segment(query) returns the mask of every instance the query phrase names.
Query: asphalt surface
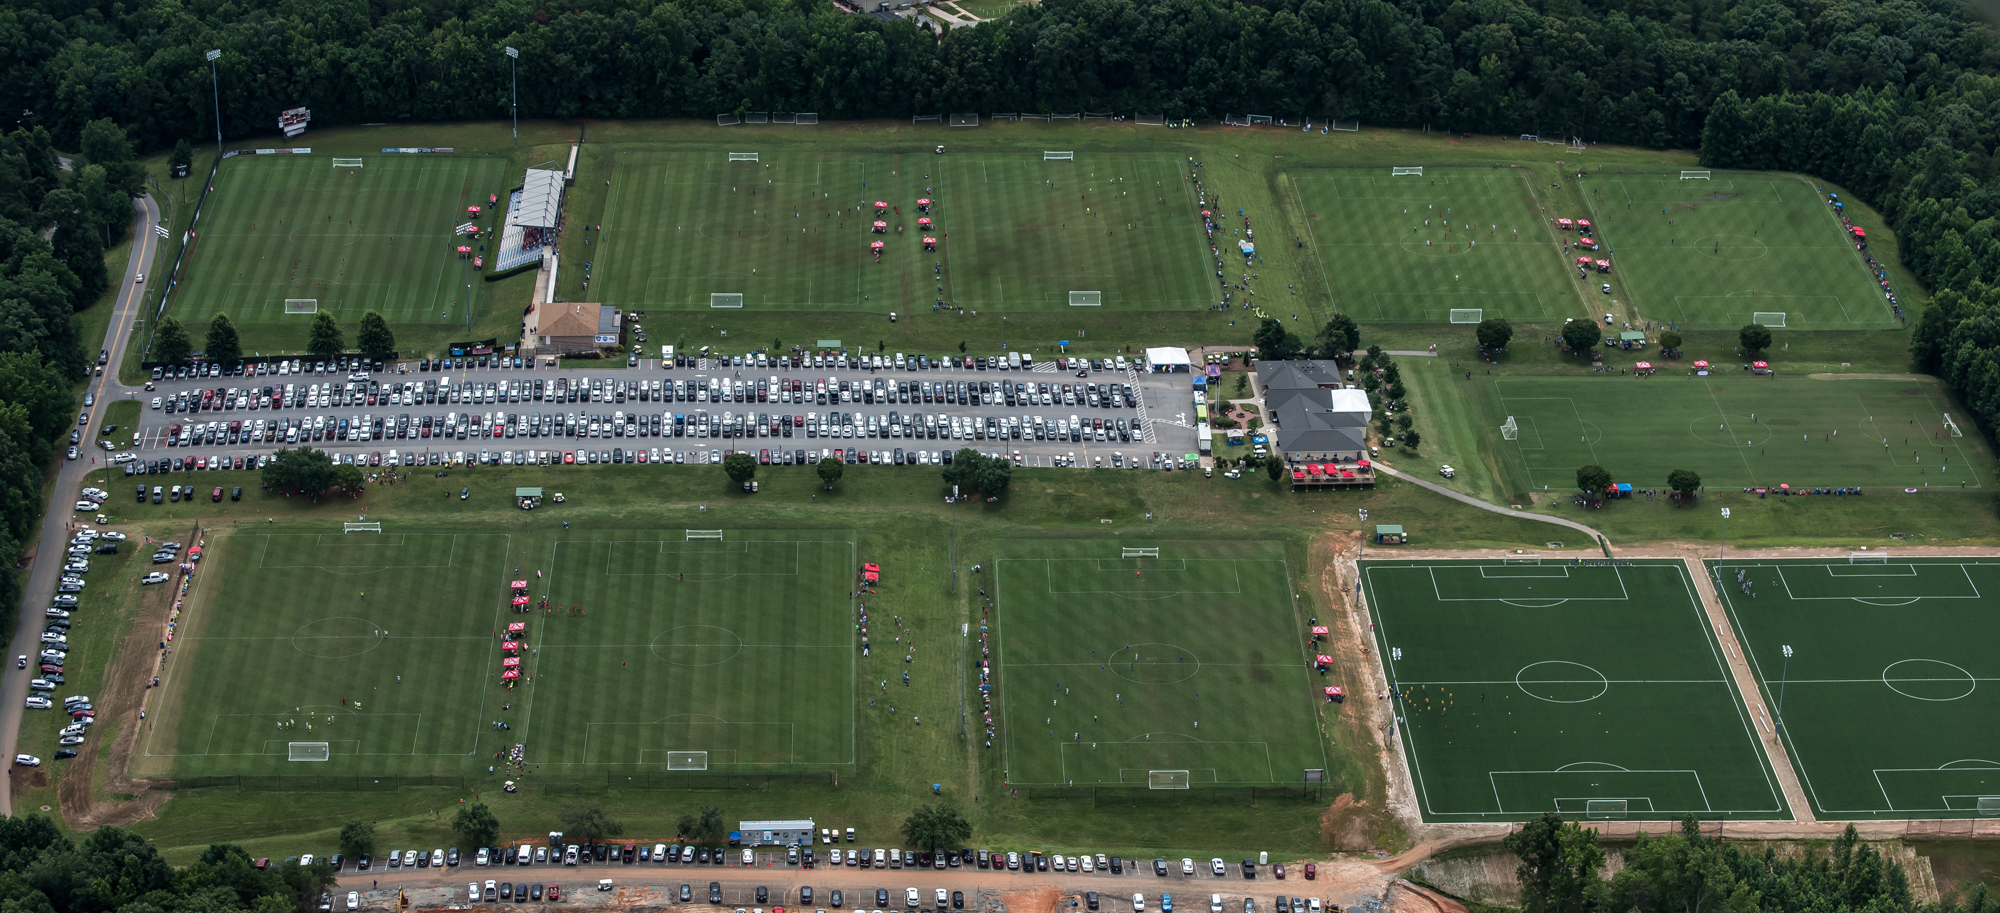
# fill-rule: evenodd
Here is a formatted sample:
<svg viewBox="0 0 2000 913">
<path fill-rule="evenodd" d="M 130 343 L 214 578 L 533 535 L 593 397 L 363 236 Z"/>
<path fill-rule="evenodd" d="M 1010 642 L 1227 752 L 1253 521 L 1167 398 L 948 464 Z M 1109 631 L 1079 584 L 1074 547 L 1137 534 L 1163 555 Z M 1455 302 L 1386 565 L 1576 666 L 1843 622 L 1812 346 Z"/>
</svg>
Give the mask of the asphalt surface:
<svg viewBox="0 0 2000 913">
<path fill-rule="evenodd" d="M 28 579 L 13 639 L 14 654 L 33 653 L 45 620 L 40 610 L 51 604 L 69 532 L 66 527 L 76 495 L 103 452 L 88 449 L 95 440 L 109 403 L 127 392 L 116 376 L 145 289 L 137 277 L 155 272 L 158 239 L 150 227 L 160 219 L 158 208 L 149 196 L 134 200 L 135 218 L 132 251 L 122 277 L 112 320 L 101 348 L 110 350 L 103 375 L 93 377 L 87 388 L 94 396 L 78 459 L 65 461 L 58 471 Z M 9 661 L 4 679 L 0 677 L 0 756 L 11 762 L 16 752 L 28 682 L 35 670 L 14 669 L 15 662 Z M 0 809 L 12 815 L 11 778 L 0 778 Z M 58 726 L 61 718 L 52 710 L 34 711 L 36 723 Z"/>
</svg>

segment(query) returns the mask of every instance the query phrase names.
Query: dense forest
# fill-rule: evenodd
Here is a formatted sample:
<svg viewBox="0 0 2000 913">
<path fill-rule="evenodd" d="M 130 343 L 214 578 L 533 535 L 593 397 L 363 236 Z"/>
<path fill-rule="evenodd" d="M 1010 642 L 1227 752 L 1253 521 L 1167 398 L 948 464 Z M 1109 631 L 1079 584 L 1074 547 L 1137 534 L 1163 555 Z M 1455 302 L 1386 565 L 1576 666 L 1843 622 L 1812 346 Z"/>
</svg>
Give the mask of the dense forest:
<svg viewBox="0 0 2000 913">
<path fill-rule="evenodd" d="M 45 815 L 0 818 L 0 906 L 13 913 L 300 913 L 310 908 L 333 881 L 332 870 L 322 862 L 309 867 L 287 865 L 259 871 L 242 848 L 231 845 L 211 845 L 196 862 L 177 870 L 167 864 L 149 842 L 116 827 L 101 827 L 76 842 L 61 832 Z"/>
</svg>

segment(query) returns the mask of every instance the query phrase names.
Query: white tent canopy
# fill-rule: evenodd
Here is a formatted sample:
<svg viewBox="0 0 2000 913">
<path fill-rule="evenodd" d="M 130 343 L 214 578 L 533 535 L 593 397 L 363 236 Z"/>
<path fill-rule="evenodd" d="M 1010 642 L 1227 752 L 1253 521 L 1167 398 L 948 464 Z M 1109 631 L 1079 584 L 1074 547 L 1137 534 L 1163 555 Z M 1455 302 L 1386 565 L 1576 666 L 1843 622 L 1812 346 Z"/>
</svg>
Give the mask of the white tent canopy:
<svg viewBox="0 0 2000 913">
<path fill-rule="evenodd" d="M 1192 364 L 1189 352 L 1185 348 L 1171 347 L 1151 347 L 1146 350 L 1146 358 L 1153 371 L 1161 371 L 1188 370 Z"/>
<path fill-rule="evenodd" d="M 556 225 L 560 210 L 563 185 L 563 171 L 530 169 L 526 171 L 519 207 L 508 213 L 507 224 L 527 227 L 552 228 Z"/>
</svg>

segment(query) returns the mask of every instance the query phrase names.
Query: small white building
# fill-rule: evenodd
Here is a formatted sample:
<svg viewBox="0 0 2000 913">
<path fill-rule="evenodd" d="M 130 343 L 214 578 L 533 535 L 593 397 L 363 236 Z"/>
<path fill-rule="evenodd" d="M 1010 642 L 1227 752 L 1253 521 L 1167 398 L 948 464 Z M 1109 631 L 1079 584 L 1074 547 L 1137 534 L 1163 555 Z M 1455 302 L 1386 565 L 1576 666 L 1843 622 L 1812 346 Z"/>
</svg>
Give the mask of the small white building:
<svg viewBox="0 0 2000 913">
<path fill-rule="evenodd" d="M 1171 347 L 1148 347 L 1146 351 L 1146 358 L 1150 371 L 1156 373 L 1178 372 L 1185 373 L 1190 372 L 1192 361 L 1189 353 L 1185 348 Z"/>
<path fill-rule="evenodd" d="M 811 819 L 787 820 L 741 821 L 739 829 L 743 843 L 750 846 L 771 845 L 811 845 L 817 833 L 815 822 Z"/>
</svg>

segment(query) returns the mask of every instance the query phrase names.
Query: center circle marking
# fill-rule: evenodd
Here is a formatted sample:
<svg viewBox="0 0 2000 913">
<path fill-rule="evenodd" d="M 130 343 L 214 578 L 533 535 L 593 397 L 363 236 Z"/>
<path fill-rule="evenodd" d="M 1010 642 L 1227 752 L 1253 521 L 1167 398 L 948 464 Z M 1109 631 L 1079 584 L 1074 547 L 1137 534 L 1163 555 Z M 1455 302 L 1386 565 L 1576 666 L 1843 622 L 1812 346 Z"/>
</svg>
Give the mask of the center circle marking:
<svg viewBox="0 0 2000 913">
<path fill-rule="evenodd" d="M 317 620 L 301 626 L 293 633 L 292 644 L 301 654 L 323 658 L 340 658 L 353 656 L 368 652 L 379 646 L 383 640 L 378 624 L 367 619 L 350 616 L 337 616 Z"/>
<path fill-rule="evenodd" d="M 1602 697 L 1608 690 L 1608 680 L 1601 672 L 1587 665 L 1568 661 L 1541 661 L 1524 667 L 1516 673 L 1515 684 L 1528 696 L 1548 702 L 1568 704 L 1584 703 Z"/>
<path fill-rule="evenodd" d="M 1180 646 L 1167 643 L 1139 643 L 1125 646 L 1113 652 L 1108 663 L 1109 670 L 1123 678 L 1139 683 L 1159 685 L 1176 683 L 1190 679 L 1200 670 L 1200 660 L 1196 654 Z"/>
<path fill-rule="evenodd" d="M 1891 664 L 1883 670 L 1882 681 L 1890 690 L 1912 699 L 1935 702 L 1955 701 L 1968 696 L 1976 689 L 1977 681 L 1968 670 L 1951 663 L 1937 660 L 1916 658 L 1903 660 Z"/>
<path fill-rule="evenodd" d="M 735 632 L 722 627 L 707 625 L 683 625 L 671 629 L 656 637 L 651 645 L 651 652 L 657 657 L 673 665 L 694 667 L 718 665 L 734 658 L 742 652 L 743 642 Z"/>
</svg>

